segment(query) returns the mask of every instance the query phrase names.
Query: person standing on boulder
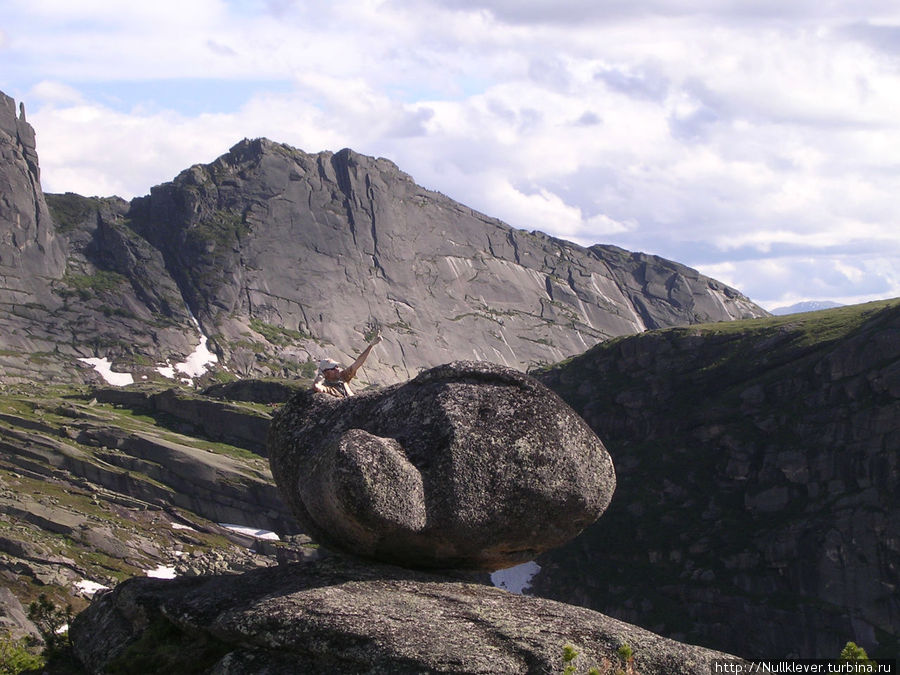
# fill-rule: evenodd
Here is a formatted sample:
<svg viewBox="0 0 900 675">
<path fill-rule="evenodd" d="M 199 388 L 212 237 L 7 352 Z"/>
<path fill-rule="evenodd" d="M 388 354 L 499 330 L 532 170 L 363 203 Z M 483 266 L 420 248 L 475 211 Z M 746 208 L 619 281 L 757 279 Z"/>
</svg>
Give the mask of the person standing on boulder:
<svg viewBox="0 0 900 675">
<path fill-rule="evenodd" d="M 349 397 L 354 395 L 352 390 L 349 386 L 349 382 L 355 377 L 358 370 L 367 359 L 372 349 L 384 339 L 378 334 L 353 363 L 347 368 L 342 368 L 338 362 L 327 358 L 320 361 L 318 373 L 312 385 L 314 391 L 341 398 Z"/>
</svg>

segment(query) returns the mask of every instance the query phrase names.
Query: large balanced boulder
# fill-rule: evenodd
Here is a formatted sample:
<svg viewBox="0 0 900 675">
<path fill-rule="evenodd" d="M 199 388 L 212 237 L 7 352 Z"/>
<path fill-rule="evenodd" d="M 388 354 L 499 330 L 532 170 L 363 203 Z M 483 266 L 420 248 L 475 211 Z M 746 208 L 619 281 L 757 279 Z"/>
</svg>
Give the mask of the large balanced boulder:
<svg viewBox="0 0 900 675">
<path fill-rule="evenodd" d="M 616 482 L 611 458 L 592 430 L 555 394 L 527 374 L 487 363 L 457 362 L 426 371 L 407 383 L 344 400 L 310 392 L 300 392 L 276 414 L 269 431 L 268 445 L 273 475 L 282 495 L 305 531 L 323 545 L 360 556 L 409 567 L 494 571 L 530 560 L 545 550 L 565 543 L 596 519 L 609 504 Z"/>
</svg>

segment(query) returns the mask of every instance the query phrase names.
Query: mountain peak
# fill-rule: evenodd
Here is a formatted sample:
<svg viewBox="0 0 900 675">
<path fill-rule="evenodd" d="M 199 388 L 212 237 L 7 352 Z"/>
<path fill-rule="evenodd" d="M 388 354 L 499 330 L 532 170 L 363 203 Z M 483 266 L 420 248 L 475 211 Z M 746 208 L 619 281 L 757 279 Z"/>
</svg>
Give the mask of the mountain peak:
<svg viewBox="0 0 900 675">
<path fill-rule="evenodd" d="M 803 301 L 787 306 L 782 306 L 771 310 L 771 314 L 776 315 L 785 315 L 810 312 L 818 311 L 827 309 L 831 309 L 843 306 L 839 303 L 831 301 Z"/>
<path fill-rule="evenodd" d="M 59 303 L 51 292 L 52 280 L 61 277 L 65 268 L 65 243 L 56 235 L 40 184 L 40 173 L 34 130 L 25 118 L 24 106 L 20 105 L 17 116 L 15 101 L 0 91 L 0 184 L 3 194 L 0 204 L 0 305 L 0 335 L 5 335 L 0 346 L 15 346 L 39 351 L 43 345 L 31 335 L 17 330 L 19 322 L 12 316 L 26 312 L 21 306 L 40 306 L 53 310 Z"/>
<path fill-rule="evenodd" d="M 0 107 L 10 150 L 4 170 L 17 177 L 18 213 L 35 212 L 32 228 L 47 239 L 34 252 L 56 252 L 28 263 L 27 279 L 42 279 L 36 288 L 23 283 L 15 300 L 2 290 L 0 300 L 61 310 L 52 322 L 38 309 L 8 322 L 6 334 L 41 336 L 41 350 L 79 357 L 107 358 L 119 370 L 184 361 L 201 337 L 215 353 L 221 367 L 243 375 L 311 374 L 322 357 L 351 362 L 372 335 L 380 330 L 386 340 L 366 365 L 363 383 L 384 384 L 407 379 L 422 369 L 457 360 L 487 361 L 522 370 L 578 354 L 606 338 L 666 326 L 765 315 L 740 293 L 674 262 L 606 247 L 585 248 L 540 233 L 520 231 L 420 185 L 388 159 L 367 156 L 348 148 L 311 154 L 267 138 L 243 139 L 212 163 L 195 165 L 128 204 L 73 195 L 53 197 L 54 231 L 36 173 L 36 153 L 29 163 L 29 127 L 7 96 Z M 13 212 L 0 215 L 0 227 L 18 237 Z M 138 368 L 138 373 L 158 379 L 157 366 Z M 8 259 L 26 260 L 21 251 Z M 204 335 L 198 337 L 192 314 Z"/>
</svg>

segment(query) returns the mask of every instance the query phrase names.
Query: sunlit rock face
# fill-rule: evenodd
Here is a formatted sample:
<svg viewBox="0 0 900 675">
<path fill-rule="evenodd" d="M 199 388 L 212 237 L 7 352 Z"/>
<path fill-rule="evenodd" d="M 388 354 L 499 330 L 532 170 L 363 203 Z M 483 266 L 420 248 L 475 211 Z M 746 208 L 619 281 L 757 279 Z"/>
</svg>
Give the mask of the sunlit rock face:
<svg viewBox="0 0 900 675">
<path fill-rule="evenodd" d="M 15 100 L 0 92 L 0 200 L 0 311 L 0 346 L 37 350 L 41 346 L 39 340 L 35 340 L 27 329 L 20 329 L 20 325 L 28 323 L 30 314 L 55 308 L 61 303 L 51 292 L 51 281 L 62 276 L 65 265 L 64 243 L 55 234 L 48 208 L 41 189 L 34 130 L 26 120 L 23 107 L 17 115 Z"/>
<path fill-rule="evenodd" d="M 523 370 L 580 353 L 603 339 L 664 326 L 760 316 L 766 313 L 736 291 L 679 263 L 610 246 L 583 247 L 536 232 L 520 231 L 420 185 L 389 160 L 362 155 L 348 149 L 311 154 L 267 139 L 243 140 L 210 164 L 193 166 L 130 204 L 131 228 L 161 252 L 169 272 L 203 327 L 215 326 L 216 342 L 227 363 L 246 356 L 248 339 L 270 358 L 252 359 L 247 367 L 260 374 L 280 374 L 279 362 L 314 362 L 326 356 L 349 362 L 366 342 L 366 335 L 380 327 L 385 340 L 362 373 L 366 380 L 382 385 L 407 380 L 426 368 L 460 359 L 483 360 Z M 268 325 L 288 329 L 265 341 L 259 331 Z"/>
</svg>

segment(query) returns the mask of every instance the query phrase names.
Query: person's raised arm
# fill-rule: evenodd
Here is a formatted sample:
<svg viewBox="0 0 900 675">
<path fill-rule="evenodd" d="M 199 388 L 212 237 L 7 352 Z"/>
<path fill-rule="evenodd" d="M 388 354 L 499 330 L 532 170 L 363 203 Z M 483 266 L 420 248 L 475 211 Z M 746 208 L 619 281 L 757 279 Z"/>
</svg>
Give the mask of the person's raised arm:
<svg viewBox="0 0 900 675">
<path fill-rule="evenodd" d="M 354 362 L 352 365 L 342 371 L 342 379 L 348 382 L 356 375 L 357 370 L 361 367 L 368 357 L 372 349 L 378 344 L 382 342 L 383 338 L 378 334 L 364 350 Z"/>
</svg>

